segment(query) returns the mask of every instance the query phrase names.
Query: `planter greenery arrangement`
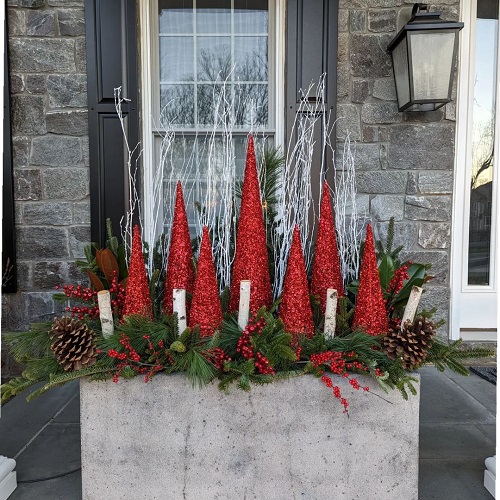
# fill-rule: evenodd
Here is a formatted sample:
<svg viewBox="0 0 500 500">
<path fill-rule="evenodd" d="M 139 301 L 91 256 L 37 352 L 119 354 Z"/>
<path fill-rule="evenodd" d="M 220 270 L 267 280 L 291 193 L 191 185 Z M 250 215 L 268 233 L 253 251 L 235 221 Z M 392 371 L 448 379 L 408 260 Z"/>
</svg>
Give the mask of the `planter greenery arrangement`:
<svg viewBox="0 0 500 500">
<path fill-rule="evenodd" d="M 415 392 L 413 372 L 425 363 L 432 363 L 441 371 L 446 367 L 466 375 L 461 358 L 493 355 L 484 349 L 460 350 L 460 341 L 449 344 L 437 336 L 431 312 L 421 311 L 415 316 L 419 298 L 425 283 L 431 279 L 426 264 L 398 261 L 401 247 L 393 249 L 394 230 L 392 220 L 385 243 L 374 240 L 371 224 L 366 225 L 363 247 L 353 249 L 362 256 L 358 280 L 347 282 L 341 270 L 329 189 L 325 182 L 322 196 L 315 248 L 308 277 L 299 227 L 295 226 L 293 234 L 270 238 L 271 231 L 280 234 L 276 224 L 273 193 L 277 191 L 279 160 L 275 154 L 266 154 L 259 172 L 250 135 L 237 227 L 228 251 L 232 262 L 231 285 L 220 292 L 211 241 L 218 235 L 205 226 L 201 238 L 191 241 L 181 185 L 177 184 L 177 194 L 169 241 L 163 236 L 151 251 L 142 243 L 139 227 L 134 228 L 130 258 L 125 244 L 110 233 L 106 248 L 87 247 L 87 261 L 78 263 L 90 279 L 91 287 L 64 285 L 56 296 L 67 303 L 67 315 L 46 323 L 35 323 L 28 332 L 7 333 L 4 337 L 15 359 L 27 367 L 21 376 L 1 386 L 2 402 L 36 383 L 45 382 L 28 396 L 29 400 L 52 388 L 81 377 L 97 380 L 142 377 L 148 382 L 158 373 L 184 372 L 193 385 L 202 386 L 217 379 L 221 390 L 227 390 L 234 382 L 239 389 L 250 390 L 252 384 L 268 384 L 280 379 L 311 373 L 317 376 L 339 401 L 344 412 L 348 410 L 348 394 L 342 393 L 335 379 L 345 377 L 353 390 L 370 391 L 358 382 L 356 374 L 367 374 L 385 390 L 398 389 L 405 398 Z M 281 245 L 286 239 L 289 244 L 281 292 L 273 299 L 275 264 L 268 256 L 270 244 Z M 259 174 L 266 179 L 266 192 L 259 189 Z"/>
</svg>

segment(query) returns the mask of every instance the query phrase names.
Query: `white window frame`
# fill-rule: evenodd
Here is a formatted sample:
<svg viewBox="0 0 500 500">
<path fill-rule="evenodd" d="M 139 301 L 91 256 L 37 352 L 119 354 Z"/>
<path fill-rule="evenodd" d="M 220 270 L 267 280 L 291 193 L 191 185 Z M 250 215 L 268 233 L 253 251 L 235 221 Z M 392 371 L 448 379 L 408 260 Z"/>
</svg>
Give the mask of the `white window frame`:
<svg viewBox="0 0 500 500">
<path fill-rule="evenodd" d="M 158 59 L 158 19 L 157 15 L 158 7 L 158 0 L 140 0 L 139 5 L 140 40 L 140 82 L 142 138 L 141 148 L 143 169 L 142 188 L 143 223 L 148 233 L 148 228 L 154 227 L 154 219 L 160 207 L 155 207 L 153 197 L 147 194 L 153 192 L 154 180 L 154 150 L 153 107 L 156 99 L 155 90 L 159 80 L 157 63 Z M 284 100 L 285 86 L 285 10 L 286 0 L 269 0 L 269 30 L 268 47 L 270 64 L 269 71 L 269 87 L 274 86 L 270 91 L 270 102 L 269 107 L 270 125 L 274 130 L 274 143 L 283 148 L 285 135 L 285 104 Z"/>
<path fill-rule="evenodd" d="M 481 286 L 468 284 L 468 232 L 470 216 L 470 180 L 472 168 L 472 136 L 470 124 L 472 120 L 473 106 L 473 95 L 475 75 L 475 51 L 477 0 L 461 1 L 461 19 L 464 23 L 464 28 L 461 33 L 457 94 L 455 149 L 455 166 L 452 226 L 451 267 L 450 335 L 453 340 L 460 338 L 469 339 L 466 335 L 460 335 L 461 297 L 465 294 L 473 294 L 496 293 L 498 302 L 498 261 L 497 252 L 499 247 L 498 234 L 498 217 L 493 217 L 491 231 L 490 270 L 490 284 Z M 492 195 L 493 201 L 492 214 L 497 214 L 498 206 L 498 190 L 500 138 L 500 81 L 496 89 L 496 119 L 494 147 L 497 152 L 494 157 Z M 491 340 L 487 332 L 482 337 L 471 337 L 477 340 Z M 500 56 L 497 54 L 497 75 L 500 76 Z M 498 48 L 500 53 L 500 38 Z M 480 317 L 480 311 L 475 312 Z M 483 329 L 478 327 L 478 332 Z"/>
</svg>

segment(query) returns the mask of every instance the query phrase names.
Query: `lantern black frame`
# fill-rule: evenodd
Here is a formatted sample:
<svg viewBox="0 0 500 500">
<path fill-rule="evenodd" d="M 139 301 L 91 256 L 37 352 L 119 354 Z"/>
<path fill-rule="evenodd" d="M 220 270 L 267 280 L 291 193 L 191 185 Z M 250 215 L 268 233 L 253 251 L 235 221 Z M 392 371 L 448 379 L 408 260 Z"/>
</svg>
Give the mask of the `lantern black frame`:
<svg viewBox="0 0 500 500">
<path fill-rule="evenodd" d="M 443 106 L 452 100 L 451 96 L 453 84 L 453 67 L 450 77 L 447 99 L 414 99 L 414 88 L 411 37 L 407 37 L 407 32 L 418 31 L 432 31 L 432 33 L 448 33 L 451 31 L 459 31 L 464 27 L 464 23 L 460 22 L 446 21 L 441 19 L 441 12 L 427 12 L 427 4 L 419 3 L 414 3 L 412 11 L 412 15 L 409 21 L 403 27 L 389 44 L 387 50 L 390 52 L 393 64 L 393 73 L 395 81 L 397 77 L 394 66 L 393 51 L 405 37 L 407 41 L 406 49 L 407 54 L 409 95 L 410 97 L 408 102 L 399 107 L 399 97 L 396 83 L 396 92 L 398 99 L 398 111 L 433 111 Z M 452 66 L 456 60 L 458 49 L 458 36 L 455 36 L 452 60 Z"/>
</svg>

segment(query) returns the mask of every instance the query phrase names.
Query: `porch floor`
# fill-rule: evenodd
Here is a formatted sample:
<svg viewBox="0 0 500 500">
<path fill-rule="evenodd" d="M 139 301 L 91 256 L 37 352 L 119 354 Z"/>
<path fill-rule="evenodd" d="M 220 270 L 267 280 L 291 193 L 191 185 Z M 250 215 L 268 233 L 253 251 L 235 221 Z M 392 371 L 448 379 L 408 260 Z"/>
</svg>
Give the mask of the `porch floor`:
<svg viewBox="0 0 500 500">
<path fill-rule="evenodd" d="M 449 372 L 439 373 L 433 366 L 420 369 L 421 381 L 419 483 L 419 500 L 488 500 L 492 498 L 483 485 L 484 459 L 495 454 L 496 386 L 472 373 L 470 377 L 463 377 Z M 0 454 L 16 460 L 18 487 L 8 500 L 78 500 L 82 499 L 80 459 L 79 390 L 78 381 L 54 390 L 28 404 L 21 394 L 1 408 L 0 429 Z"/>
</svg>

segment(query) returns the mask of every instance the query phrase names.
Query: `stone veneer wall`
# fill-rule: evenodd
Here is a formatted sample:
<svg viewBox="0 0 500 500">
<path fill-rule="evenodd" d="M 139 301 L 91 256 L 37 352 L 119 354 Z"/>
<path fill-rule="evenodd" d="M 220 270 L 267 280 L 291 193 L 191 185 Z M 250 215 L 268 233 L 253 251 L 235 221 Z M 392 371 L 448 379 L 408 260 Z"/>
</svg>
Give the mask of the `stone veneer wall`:
<svg viewBox="0 0 500 500">
<path fill-rule="evenodd" d="M 30 321 L 58 309 L 52 300 L 53 287 L 60 282 L 74 282 L 82 279 L 73 261 L 83 256 L 83 245 L 90 240 L 88 133 L 85 32 L 83 0 L 8 0 L 7 7 L 13 149 L 14 191 L 16 218 L 18 293 L 2 295 L 2 330 L 27 328 Z"/>
<path fill-rule="evenodd" d="M 83 255 L 83 245 L 90 240 L 90 227 L 85 36 L 83 0 L 8 0 L 8 24 L 13 136 L 13 154 L 16 203 L 18 294 L 2 295 L 2 329 L 26 329 L 32 320 L 59 309 L 52 299 L 53 287 L 60 282 L 77 282 L 82 279 L 73 261 Z M 338 70 L 338 130 L 339 146 L 348 131 L 355 142 L 359 205 L 372 216 L 377 234 L 384 234 L 390 217 L 395 216 L 397 243 L 404 244 L 409 256 L 419 261 L 433 263 L 434 279 L 423 299 L 424 306 L 437 305 L 441 316 L 448 320 L 449 298 L 449 261 L 455 129 L 453 103 L 433 113 L 401 113 L 397 111 L 391 64 L 386 48 L 396 31 L 409 17 L 413 1 L 393 0 L 340 0 Z M 447 19 L 458 19 L 459 1 L 444 0 L 431 8 L 441 10 Z"/>
<path fill-rule="evenodd" d="M 411 258 L 417 262 L 432 263 L 430 274 L 436 276 L 427 286 L 421 304 L 424 308 L 438 307 L 437 318 L 449 319 L 450 287 L 450 256 L 455 126 L 455 103 L 453 102 L 434 112 L 418 113 L 398 113 L 391 61 L 386 49 L 395 34 L 410 17 L 413 0 L 340 0 L 339 21 L 337 132 L 338 143 L 337 151 L 342 151 L 344 139 L 348 133 L 354 144 L 357 174 L 358 207 L 370 216 L 375 226 L 375 234 L 384 238 L 390 217 L 395 219 L 395 244 L 404 246 L 403 259 Z M 441 11 L 445 20 L 459 20 L 459 0 L 442 0 L 428 5 L 431 11 Z M 440 331 L 445 335 L 449 332 L 447 323 Z"/>
</svg>

